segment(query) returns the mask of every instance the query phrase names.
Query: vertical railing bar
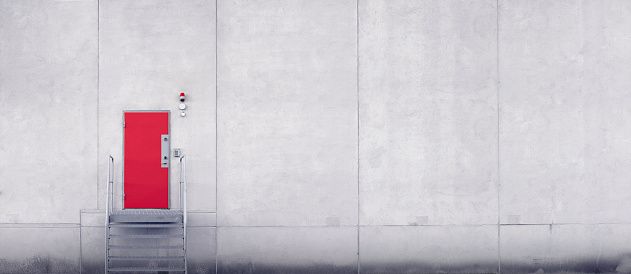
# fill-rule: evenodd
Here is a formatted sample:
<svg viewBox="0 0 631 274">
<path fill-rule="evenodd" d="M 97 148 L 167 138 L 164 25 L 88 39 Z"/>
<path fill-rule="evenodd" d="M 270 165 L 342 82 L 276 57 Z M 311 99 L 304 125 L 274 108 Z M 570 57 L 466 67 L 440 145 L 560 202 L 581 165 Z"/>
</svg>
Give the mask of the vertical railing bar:
<svg viewBox="0 0 631 274">
<path fill-rule="evenodd" d="M 180 203 L 180 208 L 183 209 L 183 235 L 184 257 L 184 265 L 185 273 L 187 273 L 187 212 L 186 195 L 187 191 L 186 180 L 186 156 L 182 156 L 180 160 L 180 192 L 181 196 Z"/>
<path fill-rule="evenodd" d="M 180 158 L 180 168 L 179 183 L 180 181 L 179 190 L 179 207 L 182 211 L 183 213 L 183 183 L 182 185 L 183 179 L 183 175 L 182 171 L 183 167 L 182 168 L 183 162 L 183 160 L 185 156 L 182 156 L 182 158 Z"/>
<path fill-rule="evenodd" d="M 113 186 L 114 174 L 113 176 L 114 168 L 114 158 L 110 156 L 111 166 L 110 170 L 109 171 L 109 177 L 110 179 L 108 181 L 109 190 L 108 194 L 110 199 L 109 207 L 109 211 L 112 212 L 113 212 L 114 204 L 114 197 L 113 193 L 114 189 Z"/>
<path fill-rule="evenodd" d="M 112 198 L 110 194 L 111 188 L 111 183 L 113 186 L 113 164 L 114 160 L 111 154 L 108 159 L 108 173 L 107 177 L 106 198 L 106 208 L 105 206 L 106 214 L 105 227 L 106 231 L 105 240 L 105 273 L 108 274 L 109 256 L 109 232 L 110 216 L 111 208 L 113 201 L 109 200 Z"/>
</svg>

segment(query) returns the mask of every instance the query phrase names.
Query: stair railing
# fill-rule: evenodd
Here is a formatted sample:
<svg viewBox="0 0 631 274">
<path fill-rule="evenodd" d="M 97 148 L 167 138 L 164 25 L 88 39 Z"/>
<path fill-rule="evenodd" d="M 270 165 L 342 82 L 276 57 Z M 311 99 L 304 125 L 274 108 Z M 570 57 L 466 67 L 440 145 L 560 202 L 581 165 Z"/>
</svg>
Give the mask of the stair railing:
<svg viewBox="0 0 631 274">
<path fill-rule="evenodd" d="M 187 273 L 187 261 L 186 257 L 187 241 L 187 213 L 186 196 L 187 192 L 186 179 L 186 157 L 184 154 L 180 160 L 180 208 L 183 212 L 183 231 L 184 261 L 184 265 L 185 273 Z"/>
<path fill-rule="evenodd" d="M 108 159 L 108 172 L 107 181 L 106 200 L 106 204 L 105 208 L 106 212 L 105 229 L 106 229 L 105 240 L 105 273 L 108 273 L 108 263 L 109 265 L 108 258 L 109 234 L 110 212 L 112 211 L 113 201 L 113 195 L 110 193 L 113 189 L 113 178 L 114 158 L 110 155 Z"/>
</svg>

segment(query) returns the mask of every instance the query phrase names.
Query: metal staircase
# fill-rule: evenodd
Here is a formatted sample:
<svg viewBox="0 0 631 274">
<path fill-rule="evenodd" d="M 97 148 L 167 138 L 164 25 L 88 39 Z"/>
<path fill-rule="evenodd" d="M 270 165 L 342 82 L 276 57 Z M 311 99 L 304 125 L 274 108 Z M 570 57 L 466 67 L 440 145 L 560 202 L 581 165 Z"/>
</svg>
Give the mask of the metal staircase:
<svg viewBox="0 0 631 274">
<path fill-rule="evenodd" d="M 186 166 L 185 155 L 180 160 L 180 210 L 149 209 L 143 210 L 113 210 L 113 175 L 113 159 L 110 155 L 108 163 L 108 175 L 106 209 L 106 254 L 105 273 L 133 272 L 140 273 L 152 272 L 157 273 L 187 273 L 186 250 L 186 227 L 187 221 L 186 198 Z"/>
</svg>

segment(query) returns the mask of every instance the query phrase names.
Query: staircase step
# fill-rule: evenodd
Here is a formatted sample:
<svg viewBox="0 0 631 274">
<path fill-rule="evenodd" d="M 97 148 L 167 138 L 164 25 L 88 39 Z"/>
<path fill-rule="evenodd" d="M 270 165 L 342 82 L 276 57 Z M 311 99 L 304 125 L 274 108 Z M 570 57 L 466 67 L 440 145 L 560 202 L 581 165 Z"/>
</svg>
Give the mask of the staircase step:
<svg viewBox="0 0 631 274">
<path fill-rule="evenodd" d="M 109 249 L 183 249 L 185 245 L 163 245 L 165 246 L 156 245 L 138 246 L 132 245 L 126 246 L 128 245 L 111 245 L 110 244 Z"/>
<path fill-rule="evenodd" d="M 149 223 L 141 224 L 120 223 L 112 223 L 108 225 L 111 228 L 119 228 L 117 227 L 124 228 L 183 228 L 183 224 L 179 223 L 178 224 L 168 223 L 157 223 L 147 224 Z"/>
<path fill-rule="evenodd" d="M 154 268 L 148 267 L 117 267 L 115 268 L 110 268 L 109 267 L 108 272 L 148 272 L 169 271 L 178 271 L 183 272 L 186 270 L 183 268 L 163 267 L 158 267 Z"/>
<path fill-rule="evenodd" d="M 107 259 L 112 260 L 184 260 L 184 256 L 111 256 Z"/>
<path fill-rule="evenodd" d="M 115 211 L 110 214 L 110 222 L 127 222 L 131 223 L 158 222 L 182 222 L 183 218 L 183 212 L 179 210 L 146 209 L 126 209 L 128 210 Z"/>
<path fill-rule="evenodd" d="M 168 234 L 170 235 L 110 235 L 110 238 L 134 238 L 141 239 L 139 238 L 146 239 L 152 239 L 171 238 L 182 238 L 185 236 L 182 234 L 172 234 L 174 235 Z"/>
</svg>

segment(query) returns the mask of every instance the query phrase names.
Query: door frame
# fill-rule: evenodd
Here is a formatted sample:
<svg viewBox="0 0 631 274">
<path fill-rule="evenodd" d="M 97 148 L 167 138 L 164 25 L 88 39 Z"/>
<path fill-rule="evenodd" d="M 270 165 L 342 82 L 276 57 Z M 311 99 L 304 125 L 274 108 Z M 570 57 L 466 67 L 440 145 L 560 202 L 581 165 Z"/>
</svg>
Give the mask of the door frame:
<svg viewBox="0 0 631 274">
<path fill-rule="evenodd" d="M 171 115 L 170 110 L 122 110 L 122 125 L 123 123 L 122 132 L 122 184 L 121 191 L 122 189 L 121 202 L 121 206 L 122 210 L 125 210 L 125 180 L 125 131 L 125 113 L 162 113 L 166 112 L 168 115 L 168 124 L 169 142 L 170 144 L 172 139 L 171 124 Z M 169 151 L 169 165 L 167 173 L 167 207 L 163 210 L 171 210 L 171 186 L 170 182 L 171 166 L 171 151 Z M 130 209 L 133 210 L 140 210 L 138 209 Z"/>
</svg>

